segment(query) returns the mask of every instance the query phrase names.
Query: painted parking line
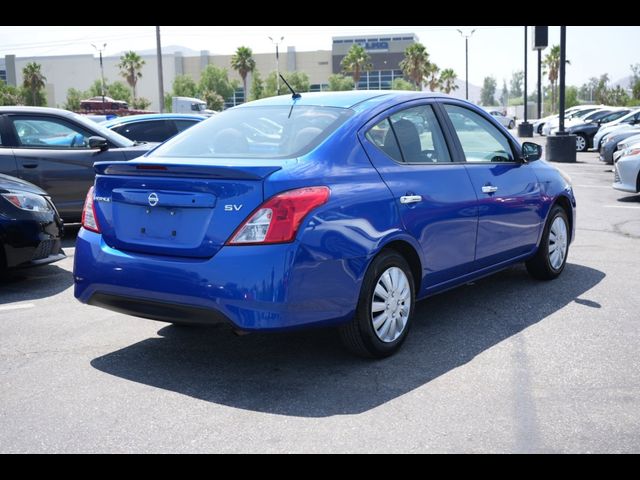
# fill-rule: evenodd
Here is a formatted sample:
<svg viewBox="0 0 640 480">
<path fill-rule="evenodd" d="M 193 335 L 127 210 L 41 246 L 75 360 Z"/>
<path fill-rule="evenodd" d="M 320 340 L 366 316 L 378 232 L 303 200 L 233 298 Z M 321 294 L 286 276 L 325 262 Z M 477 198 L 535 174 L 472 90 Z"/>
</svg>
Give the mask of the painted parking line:
<svg viewBox="0 0 640 480">
<path fill-rule="evenodd" d="M 573 187 L 588 188 L 605 188 L 609 189 L 613 188 L 609 185 L 592 185 L 580 184 L 578 185 L 573 185 Z"/>
<path fill-rule="evenodd" d="M 33 308 L 36 306 L 30 302 L 29 304 L 25 304 L 11 305 L 0 306 L 0 312 L 5 311 L 17 310 Z"/>
<path fill-rule="evenodd" d="M 631 206 L 613 205 L 604 205 L 605 208 L 617 208 L 636 209 L 640 209 L 640 205 L 636 206 Z"/>
</svg>

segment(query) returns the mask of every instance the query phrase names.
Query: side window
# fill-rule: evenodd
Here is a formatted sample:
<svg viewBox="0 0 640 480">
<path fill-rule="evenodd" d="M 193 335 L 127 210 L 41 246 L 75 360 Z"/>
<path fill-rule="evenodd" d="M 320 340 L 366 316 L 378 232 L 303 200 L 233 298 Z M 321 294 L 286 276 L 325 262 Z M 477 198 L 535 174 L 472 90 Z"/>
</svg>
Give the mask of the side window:
<svg viewBox="0 0 640 480">
<path fill-rule="evenodd" d="M 63 120 L 55 118 L 33 117 L 17 117 L 10 117 L 10 118 L 17 135 L 20 146 L 25 147 L 50 148 L 53 149 L 89 149 L 88 140 L 92 134 L 84 129 Z"/>
<path fill-rule="evenodd" d="M 367 139 L 373 143 L 392 158 L 398 162 L 402 162 L 403 160 L 395 135 L 391 127 L 388 119 L 386 119 L 381 122 L 370 129 L 366 135 Z"/>
<path fill-rule="evenodd" d="M 514 162 L 514 156 L 508 139 L 491 123 L 480 115 L 466 108 L 448 104 L 443 105 L 453 125 L 465 155 L 467 162 Z"/>
<path fill-rule="evenodd" d="M 192 120 L 174 120 L 175 125 L 177 129 L 178 134 L 199 122 Z"/>
<path fill-rule="evenodd" d="M 390 118 L 391 124 L 399 145 L 405 162 L 412 163 L 451 162 L 448 150 L 437 120 L 431 106 L 426 105 L 408 109 L 394 114 Z"/>
<path fill-rule="evenodd" d="M 176 133 L 175 127 L 172 122 L 164 120 L 157 120 L 155 121 L 148 121 L 125 124 L 116 132 L 134 141 L 163 142 L 172 136 Z"/>
</svg>

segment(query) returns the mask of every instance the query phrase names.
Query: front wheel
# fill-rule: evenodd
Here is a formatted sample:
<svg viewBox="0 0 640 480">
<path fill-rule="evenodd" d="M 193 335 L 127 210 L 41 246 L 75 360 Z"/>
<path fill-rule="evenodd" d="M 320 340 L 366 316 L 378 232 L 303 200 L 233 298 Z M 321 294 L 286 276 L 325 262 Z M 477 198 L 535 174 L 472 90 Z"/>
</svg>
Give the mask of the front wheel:
<svg viewBox="0 0 640 480">
<path fill-rule="evenodd" d="M 413 316 L 415 300 L 414 280 L 411 271 L 404 257 L 392 250 L 385 250 L 373 260 L 364 278 L 356 313 L 351 322 L 340 327 L 340 336 L 346 347 L 354 353 L 364 357 L 383 358 L 391 355 L 397 351 L 405 340 Z"/>
<path fill-rule="evenodd" d="M 512 121 L 510 121 L 508 125 L 508 129 L 510 129 L 510 130 L 514 128 L 515 127 L 515 123 L 512 119 Z"/>
<path fill-rule="evenodd" d="M 584 152 L 587 150 L 588 146 L 586 137 L 582 134 L 577 134 L 576 137 L 576 150 L 579 152 Z"/>
<path fill-rule="evenodd" d="M 548 218 L 538 250 L 534 257 L 526 262 L 526 266 L 530 275 L 539 280 L 550 280 L 559 276 L 562 272 L 566 264 L 569 245 L 569 224 L 567 214 L 563 208 L 557 205 L 553 207 Z"/>
</svg>

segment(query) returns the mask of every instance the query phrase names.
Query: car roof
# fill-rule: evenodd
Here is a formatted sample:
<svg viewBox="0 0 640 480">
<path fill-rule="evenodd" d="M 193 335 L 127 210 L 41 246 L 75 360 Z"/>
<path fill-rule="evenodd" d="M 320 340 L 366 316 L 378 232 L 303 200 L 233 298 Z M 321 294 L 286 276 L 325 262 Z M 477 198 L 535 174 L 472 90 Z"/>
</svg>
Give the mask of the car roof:
<svg viewBox="0 0 640 480">
<path fill-rule="evenodd" d="M 108 128 L 112 126 L 117 125 L 135 122 L 156 120 L 160 119 L 189 120 L 196 120 L 200 121 L 209 118 L 208 116 L 195 114 L 161 113 L 156 114 L 143 114 L 120 117 L 101 122 L 102 125 Z"/>
<path fill-rule="evenodd" d="M 319 106 L 346 108 L 353 108 L 357 105 L 372 100 L 384 101 L 399 97 L 408 100 L 415 98 L 419 98 L 440 97 L 449 98 L 447 95 L 429 92 L 404 91 L 382 90 L 355 90 L 353 91 L 329 92 L 309 92 L 301 93 L 301 97 L 296 101 L 296 105 Z M 246 106 L 290 106 L 292 103 L 292 95 L 281 95 L 249 102 L 234 108 L 243 108 Z"/>
<path fill-rule="evenodd" d="M 70 116 L 74 113 L 67 110 L 55 108 L 43 107 L 19 106 L 0 106 L 0 113 L 23 113 L 28 114 L 49 114 Z"/>
</svg>

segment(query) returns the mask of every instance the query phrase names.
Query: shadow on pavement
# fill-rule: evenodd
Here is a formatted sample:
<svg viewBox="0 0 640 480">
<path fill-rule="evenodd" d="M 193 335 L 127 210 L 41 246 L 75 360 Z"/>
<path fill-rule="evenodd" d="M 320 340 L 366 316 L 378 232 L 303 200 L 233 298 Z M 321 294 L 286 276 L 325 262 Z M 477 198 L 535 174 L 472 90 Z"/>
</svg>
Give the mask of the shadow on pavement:
<svg viewBox="0 0 640 480">
<path fill-rule="evenodd" d="M 640 195 L 629 194 L 629 195 L 622 197 L 617 199 L 618 202 L 631 203 L 640 203 Z"/>
<path fill-rule="evenodd" d="M 28 301 L 48 297 L 60 293 L 73 285 L 73 277 L 71 272 L 70 272 L 53 264 L 30 268 L 11 270 L 0 276 L 0 304 L 12 302 Z"/>
<path fill-rule="evenodd" d="M 475 356 L 554 313 L 579 297 L 596 306 L 585 294 L 606 276 L 602 271 L 570 263 L 561 277 L 553 282 L 538 282 L 529 278 L 524 267 L 518 266 L 477 282 L 428 299 L 418 305 L 414 325 L 402 350 L 396 355 L 385 360 L 371 361 L 355 358 L 341 348 L 335 330 L 327 329 L 281 334 L 256 334 L 236 338 L 224 328 L 163 327 L 159 332 L 160 338 L 151 338 L 95 359 L 90 363 L 98 370 L 125 379 L 231 407 L 290 416 L 317 417 L 365 412 L 409 392 L 452 370 L 473 360 Z"/>
</svg>

